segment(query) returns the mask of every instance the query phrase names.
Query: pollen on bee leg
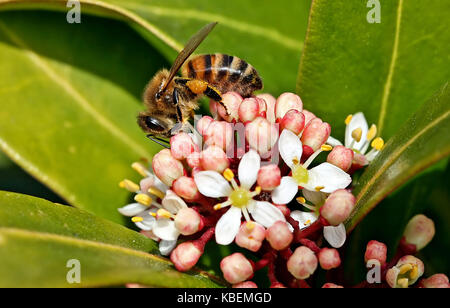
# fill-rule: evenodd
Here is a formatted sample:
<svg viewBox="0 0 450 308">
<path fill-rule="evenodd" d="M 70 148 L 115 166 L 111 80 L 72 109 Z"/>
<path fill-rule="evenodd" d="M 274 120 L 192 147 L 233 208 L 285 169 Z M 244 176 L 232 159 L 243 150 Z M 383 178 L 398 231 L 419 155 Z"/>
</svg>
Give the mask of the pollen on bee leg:
<svg viewBox="0 0 450 308">
<path fill-rule="evenodd" d="M 140 188 L 139 185 L 130 180 L 126 179 L 119 183 L 119 187 L 124 188 L 131 192 L 138 192 Z"/>
<path fill-rule="evenodd" d="M 145 194 L 144 194 L 140 193 L 142 194 L 137 194 L 134 198 L 135 201 L 141 204 L 146 206 L 150 206 L 151 205 L 153 201 L 151 197 Z"/>
<path fill-rule="evenodd" d="M 204 81 L 195 79 L 193 80 L 189 80 L 186 84 L 187 87 L 195 94 L 200 94 L 206 91 L 208 85 L 209 84 Z"/>
</svg>

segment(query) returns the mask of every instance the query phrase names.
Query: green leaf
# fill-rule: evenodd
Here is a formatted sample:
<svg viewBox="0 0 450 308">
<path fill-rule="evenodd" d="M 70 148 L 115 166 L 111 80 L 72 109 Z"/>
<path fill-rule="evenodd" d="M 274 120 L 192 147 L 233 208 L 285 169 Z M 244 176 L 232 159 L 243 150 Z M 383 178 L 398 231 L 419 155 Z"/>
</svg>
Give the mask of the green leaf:
<svg viewBox="0 0 450 308">
<path fill-rule="evenodd" d="M 222 285 L 216 278 L 196 269 L 188 273 L 181 273 L 175 270 L 171 262 L 164 258 L 147 253 L 158 251 L 155 242 L 124 227 L 76 209 L 61 205 L 57 205 L 41 199 L 13 193 L 0 192 L 0 273 L 0 287 L 84 287 L 122 285 L 126 283 L 135 283 L 163 287 L 218 287 Z M 70 268 L 66 267 L 67 261 L 77 259 L 81 265 L 81 284 L 69 284 L 65 278 Z"/>
<path fill-rule="evenodd" d="M 64 14 L 52 12 L 12 11 L 0 13 L 0 56 L 2 63 L 0 74 L 0 99 L 2 106 L 0 113 L 0 148 L 25 170 L 44 183 L 71 204 L 117 222 L 124 221 L 116 209 L 129 202 L 129 193 L 118 188 L 117 184 L 122 178 L 139 179 L 129 166 L 132 162 L 144 158 L 151 158 L 151 154 L 160 149 L 150 142 L 136 125 L 136 115 L 142 108 L 140 97 L 146 82 L 165 61 L 148 43 L 122 23 L 101 18 L 83 16 L 83 23 L 74 25 L 66 23 Z"/>
<path fill-rule="evenodd" d="M 357 202 L 354 210 L 346 223 L 348 233 L 385 197 L 421 171 L 450 154 L 450 137 L 448 133 L 450 129 L 450 87 L 448 82 L 420 110 L 409 119 L 396 135 L 391 138 L 384 148 L 359 179 L 353 192 L 356 196 Z"/>
<path fill-rule="evenodd" d="M 378 127 L 379 135 L 386 139 L 394 135 L 405 122 L 439 87 L 450 79 L 448 49 L 450 20 L 448 16 L 450 2 L 437 0 L 423 1 L 409 1 L 403 0 L 381 1 L 381 23 L 367 23 L 366 16 L 373 8 L 366 7 L 368 1 L 337 1 L 315 0 L 312 5 L 309 23 L 298 76 L 297 91 L 304 101 L 305 107 L 332 124 L 332 135 L 342 140 L 345 126 L 344 119 L 348 114 L 363 111 L 369 123 L 375 123 Z"/>
<path fill-rule="evenodd" d="M 228 53 L 244 59 L 256 67 L 265 82 L 265 90 L 276 95 L 286 91 L 293 91 L 295 87 L 296 72 L 307 24 L 307 19 L 311 1 L 307 0 L 294 1 L 280 0 L 275 2 L 270 0 L 226 1 L 216 1 L 202 0 L 192 1 L 170 0 L 156 0 L 152 1 L 142 0 L 105 0 L 99 1 L 81 0 L 81 12 L 105 15 L 129 21 L 135 27 L 172 61 L 188 39 L 205 24 L 217 20 L 219 24 L 199 48 L 198 53 Z M 65 0 L 34 0 L 0 0 L 0 6 L 3 2 L 4 8 L 49 8 L 67 10 Z"/>
</svg>

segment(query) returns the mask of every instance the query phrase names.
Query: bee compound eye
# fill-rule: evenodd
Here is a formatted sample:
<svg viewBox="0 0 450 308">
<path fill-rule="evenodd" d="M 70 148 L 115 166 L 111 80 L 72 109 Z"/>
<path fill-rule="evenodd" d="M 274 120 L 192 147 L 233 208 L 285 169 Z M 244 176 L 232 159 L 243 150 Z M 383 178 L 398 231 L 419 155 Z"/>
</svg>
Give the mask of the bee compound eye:
<svg viewBox="0 0 450 308">
<path fill-rule="evenodd" d="M 161 132 L 166 130 L 166 127 L 157 119 L 150 116 L 146 116 L 144 119 L 146 126 L 150 129 L 155 131 L 159 131 Z"/>
</svg>

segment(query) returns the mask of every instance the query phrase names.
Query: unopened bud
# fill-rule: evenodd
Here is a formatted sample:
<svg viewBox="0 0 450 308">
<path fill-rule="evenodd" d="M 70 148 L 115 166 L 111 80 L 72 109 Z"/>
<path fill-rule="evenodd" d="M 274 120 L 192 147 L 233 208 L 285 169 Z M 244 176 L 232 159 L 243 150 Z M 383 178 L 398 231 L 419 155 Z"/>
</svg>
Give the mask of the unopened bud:
<svg viewBox="0 0 450 308">
<path fill-rule="evenodd" d="M 421 280 L 420 285 L 421 287 L 426 288 L 450 288 L 450 285 L 448 277 L 444 274 L 436 274 L 426 279 Z"/>
<path fill-rule="evenodd" d="M 280 185 L 281 179 L 281 172 L 278 166 L 274 164 L 269 164 L 271 165 L 266 165 L 260 168 L 258 172 L 257 179 L 257 184 L 262 190 L 267 191 L 271 191 L 275 189 L 276 187 Z"/>
<path fill-rule="evenodd" d="M 318 256 L 319 262 L 321 267 L 326 270 L 330 270 L 339 267 L 341 263 L 341 259 L 340 258 L 339 253 L 336 249 L 332 248 L 322 248 L 319 253 Z"/>
<path fill-rule="evenodd" d="M 305 117 L 302 112 L 301 112 L 297 110 L 289 110 L 284 116 L 281 121 L 280 124 L 280 131 L 287 129 L 291 130 L 294 134 L 298 135 L 301 133 L 305 126 Z"/>
<path fill-rule="evenodd" d="M 196 264 L 203 253 L 203 251 L 199 249 L 196 245 L 189 241 L 178 245 L 171 253 L 170 258 L 172 262 L 178 271 L 184 272 L 190 270 Z"/>
<path fill-rule="evenodd" d="M 299 96 L 292 93 L 287 92 L 282 94 L 281 94 L 276 101 L 275 110 L 276 119 L 282 119 L 289 110 L 296 110 L 300 112 L 302 112 L 303 108 L 303 104 Z"/>
<path fill-rule="evenodd" d="M 199 167 L 200 165 L 200 152 L 192 152 L 186 159 L 186 161 L 189 167 L 192 168 Z"/>
<path fill-rule="evenodd" d="M 188 236 L 193 234 L 200 230 L 202 226 L 201 216 L 192 208 L 181 208 L 178 212 L 175 218 L 175 225 L 182 235 Z"/>
<path fill-rule="evenodd" d="M 380 265 L 384 265 L 386 263 L 387 255 L 387 246 L 383 243 L 373 240 L 372 240 L 367 244 L 364 259 L 366 264 L 369 260 L 375 260 L 379 261 Z"/>
<path fill-rule="evenodd" d="M 206 150 L 202 151 L 200 155 L 200 164 L 203 170 L 212 170 L 221 173 L 229 166 L 229 161 L 225 152 L 220 147 L 216 146 L 209 146 Z"/>
<path fill-rule="evenodd" d="M 204 136 L 205 145 L 209 146 L 214 145 L 221 147 L 224 151 L 230 145 L 233 139 L 233 129 L 231 124 L 227 122 L 223 121 L 212 121 L 208 127 Z"/>
<path fill-rule="evenodd" d="M 186 159 L 189 155 L 190 154 L 195 151 L 198 151 L 198 146 L 194 143 L 192 139 L 187 133 L 181 132 L 171 137 L 170 142 L 170 150 L 172 155 L 175 159 L 180 160 Z"/>
<path fill-rule="evenodd" d="M 255 98 L 247 98 L 245 99 L 244 99 L 239 107 L 239 117 L 240 121 L 245 123 L 246 122 L 254 120 L 259 115 L 260 111 L 260 105 L 257 99 Z"/>
<path fill-rule="evenodd" d="M 224 120 L 228 122 L 237 121 L 239 118 L 239 109 L 240 105 L 243 100 L 243 99 L 238 93 L 234 92 L 228 92 L 222 95 L 222 104 L 219 104 L 217 108 L 218 113 Z"/>
<path fill-rule="evenodd" d="M 249 281 L 246 281 L 232 285 L 232 288 L 258 288 L 258 287 L 255 282 Z"/>
<path fill-rule="evenodd" d="M 324 288 L 344 288 L 343 286 L 332 283 L 326 283 L 321 287 Z"/>
<path fill-rule="evenodd" d="M 236 284 L 245 281 L 253 276 L 253 267 L 249 260 L 247 260 L 243 254 L 239 253 L 235 253 L 226 257 L 221 261 L 220 266 L 225 278 L 228 282 L 232 284 Z"/>
<path fill-rule="evenodd" d="M 304 145 L 311 147 L 313 151 L 317 151 L 327 140 L 330 135 L 331 131 L 331 126 L 327 123 L 323 122 L 320 118 L 315 118 L 308 123 L 305 128 L 302 135 L 301 140 Z"/>
<path fill-rule="evenodd" d="M 304 114 L 305 118 L 305 126 L 308 125 L 309 122 L 314 119 L 317 118 L 316 115 L 309 111 L 305 109 L 303 109 L 302 113 Z"/>
<path fill-rule="evenodd" d="M 327 158 L 327 162 L 328 162 L 338 167 L 344 171 L 347 172 L 350 168 L 352 166 L 354 155 L 354 151 L 350 149 L 340 145 L 338 145 L 333 148 L 333 150 L 328 154 Z"/>
<path fill-rule="evenodd" d="M 139 185 L 140 187 L 140 191 L 145 192 L 147 192 L 149 188 L 153 187 L 155 184 L 154 176 L 151 176 L 144 178 L 140 181 Z"/>
<path fill-rule="evenodd" d="M 237 245 L 241 247 L 249 250 L 255 252 L 259 250 L 266 235 L 266 231 L 264 227 L 254 222 L 244 222 L 241 226 L 235 240 Z"/>
<path fill-rule="evenodd" d="M 196 122 L 195 125 L 196 130 L 198 131 L 200 135 L 204 136 L 206 133 L 208 126 L 214 121 L 212 117 L 208 116 L 204 116 Z"/>
<path fill-rule="evenodd" d="M 264 100 L 266 104 L 266 118 L 269 122 L 274 123 L 275 123 L 276 118 L 275 117 L 275 111 L 276 99 L 270 94 L 265 93 L 261 94 L 258 94 L 256 97 Z"/>
<path fill-rule="evenodd" d="M 349 216 L 354 207 L 356 201 L 355 197 L 351 193 L 344 189 L 339 189 L 332 193 L 326 200 L 324 204 L 320 209 L 320 213 L 322 217 L 326 219 L 330 225 L 335 226 L 339 225 L 346 220 Z"/>
<path fill-rule="evenodd" d="M 305 246 L 299 246 L 294 252 L 287 262 L 287 266 L 288 270 L 295 278 L 304 280 L 310 277 L 315 271 L 317 269 L 318 261 L 313 251 Z"/>
<path fill-rule="evenodd" d="M 184 199 L 188 201 L 190 201 L 197 200 L 200 196 L 200 194 L 193 178 L 185 176 L 182 176 L 173 182 L 172 190 L 179 196 Z"/>
<path fill-rule="evenodd" d="M 287 223 L 283 221 L 277 221 L 270 227 L 268 229 L 266 233 L 266 238 L 273 249 L 278 250 L 282 250 L 288 247 L 291 243 L 293 239 L 293 233 L 289 229 Z"/>
<path fill-rule="evenodd" d="M 270 123 L 266 118 L 259 117 L 254 120 L 246 125 L 245 130 L 245 135 L 248 142 L 251 148 L 256 150 L 261 156 L 269 152 L 275 144 L 278 138 L 278 130 L 277 125 Z"/>
<path fill-rule="evenodd" d="M 182 176 L 183 176 L 184 172 L 183 164 L 172 156 L 170 149 L 164 149 L 155 155 L 153 158 L 152 164 L 155 175 L 165 184 L 168 186 L 172 186 L 173 181 L 177 179 Z"/>
<path fill-rule="evenodd" d="M 404 234 L 404 238 L 407 244 L 412 244 L 416 246 L 416 250 L 418 251 L 425 247 L 433 238 L 435 234 L 435 226 L 433 221 L 424 215 L 420 214 L 413 217 L 408 223 L 405 229 Z"/>
<path fill-rule="evenodd" d="M 424 271 L 424 266 L 423 262 L 419 259 L 411 255 L 408 255 L 403 257 L 398 261 L 397 265 L 388 270 L 386 276 L 386 280 L 389 285 L 393 288 L 406 288 L 412 285 L 423 275 Z"/>
</svg>

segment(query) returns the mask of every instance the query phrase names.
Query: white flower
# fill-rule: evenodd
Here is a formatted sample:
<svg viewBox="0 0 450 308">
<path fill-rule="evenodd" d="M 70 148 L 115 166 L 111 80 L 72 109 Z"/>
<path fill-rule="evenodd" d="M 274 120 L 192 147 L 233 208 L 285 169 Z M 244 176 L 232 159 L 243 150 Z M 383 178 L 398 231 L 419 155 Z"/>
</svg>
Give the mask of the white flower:
<svg viewBox="0 0 450 308">
<path fill-rule="evenodd" d="M 216 198 L 227 197 L 228 200 L 213 207 L 217 210 L 225 207 L 230 206 L 229 210 L 221 217 L 216 226 L 215 231 L 216 241 L 218 244 L 225 245 L 232 243 L 240 228 L 242 215 L 244 216 L 247 221 L 251 221 L 250 215 L 258 223 L 267 228 L 274 224 L 277 220 L 285 221 L 285 217 L 279 209 L 269 202 L 252 200 L 254 196 L 258 195 L 261 191 L 260 187 L 256 187 L 255 191 L 250 191 L 251 187 L 255 184 L 260 166 L 260 157 L 255 150 L 249 150 L 242 158 L 238 168 L 238 176 L 240 183 L 239 187 L 235 181 L 233 172 L 229 169 L 224 171 L 223 176 L 219 173 L 214 171 L 202 171 L 195 174 L 194 179 L 199 190 L 204 196 Z"/>
<path fill-rule="evenodd" d="M 371 162 L 378 154 L 384 145 L 383 139 L 379 137 L 375 138 L 377 131 L 376 125 L 372 124 L 369 130 L 368 124 L 364 115 L 361 111 L 353 115 L 349 115 L 345 121 L 346 125 L 345 134 L 345 147 L 353 150 L 354 152 L 365 156 L 368 162 Z M 327 143 L 333 146 L 342 145 L 340 141 L 330 136 L 327 141 Z M 370 144 L 373 149 L 366 154 Z"/>
<path fill-rule="evenodd" d="M 351 177 L 339 168 L 327 162 L 321 164 L 311 169 L 307 169 L 314 159 L 324 150 L 329 150 L 330 146 L 323 146 L 317 151 L 311 155 L 305 163 L 301 164 L 300 162 L 303 151 L 303 147 L 299 137 L 289 130 L 285 129 L 281 134 L 279 141 L 279 148 L 280 154 L 284 161 L 292 169 L 292 176 L 286 176 L 282 178 L 280 184 L 272 193 L 272 201 L 277 204 L 287 204 L 294 198 L 298 191 L 299 186 L 311 191 L 318 191 L 330 193 L 338 189 L 345 188 L 351 183 Z"/>
</svg>

